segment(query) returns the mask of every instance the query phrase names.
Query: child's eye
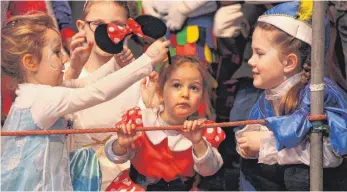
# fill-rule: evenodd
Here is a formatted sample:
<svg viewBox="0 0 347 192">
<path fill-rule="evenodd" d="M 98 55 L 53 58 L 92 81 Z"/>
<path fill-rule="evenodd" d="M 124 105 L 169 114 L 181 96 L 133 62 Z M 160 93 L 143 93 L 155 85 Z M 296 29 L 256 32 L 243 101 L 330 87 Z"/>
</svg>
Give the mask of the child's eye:
<svg viewBox="0 0 347 192">
<path fill-rule="evenodd" d="M 263 56 L 264 54 L 261 52 L 257 52 L 255 53 L 259 56 Z"/>
<path fill-rule="evenodd" d="M 191 86 L 191 89 L 194 91 L 199 91 L 199 88 L 196 86 Z"/>
<path fill-rule="evenodd" d="M 174 83 L 173 86 L 175 88 L 180 88 L 182 86 L 178 83 Z"/>
<path fill-rule="evenodd" d="M 62 55 L 61 54 L 61 52 L 62 51 L 59 50 L 55 51 L 55 54 L 58 56 Z"/>
</svg>

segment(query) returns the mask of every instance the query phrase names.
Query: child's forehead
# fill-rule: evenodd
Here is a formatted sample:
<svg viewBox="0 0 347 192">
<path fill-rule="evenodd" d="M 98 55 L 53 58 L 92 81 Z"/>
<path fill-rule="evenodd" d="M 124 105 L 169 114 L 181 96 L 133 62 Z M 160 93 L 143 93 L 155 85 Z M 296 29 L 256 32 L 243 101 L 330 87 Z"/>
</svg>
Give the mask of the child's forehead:
<svg viewBox="0 0 347 192">
<path fill-rule="evenodd" d="M 61 44 L 61 38 L 59 34 L 56 30 L 50 29 L 48 29 L 45 35 L 46 37 L 46 41 L 47 43 L 45 44 L 53 45 L 57 45 Z"/>
<path fill-rule="evenodd" d="M 106 22 L 123 22 L 127 20 L 127 13 L 125 9 L 121 6 L 114 2 L 110 1 L 105 1 L 107 2 L 94 2 L 87 6 L 85 18 L 87 20 L 95 20 Z"/>
<path fill-rule="evenodd" d="M 177 68 L 173 69 L 172 73 L 171 73 L 169 78 L 172 79 L 202 79 L 202 76 L 197 66 L 196 66 L 192 63 L 188 62 L 184 62 L 186 63 L 183 63 L 179 66 Z"/>
<path fill-rule="evenodd" d="M 100 11 L 106 14 L 102 15 L 99 16 L 102 17 L 104 15 L 110 13 L 106 13 L 105 12 L 107 9 L 104 8 L 118 9 L 116 8 L 125 9 L 116 2 L 112 1 L 94 1 L 87 4 L 89 5 L 86 6 L 84 11 L 87 11 L 87 15 L 90 15 L 96 12 L 96 11 Z M 99 9 L 102 8 L 104 9 Z"/>
<path fill-rule="evenodd" d="M 257 27 L 256 28 L 253 33 L 252 40 L 252 46 L 268 47 L 272 47 L 275 46 L 274 42 L 274 38 L 276 34 L 274 31 L 265 30 L 261 28 Z"/>
</svg>

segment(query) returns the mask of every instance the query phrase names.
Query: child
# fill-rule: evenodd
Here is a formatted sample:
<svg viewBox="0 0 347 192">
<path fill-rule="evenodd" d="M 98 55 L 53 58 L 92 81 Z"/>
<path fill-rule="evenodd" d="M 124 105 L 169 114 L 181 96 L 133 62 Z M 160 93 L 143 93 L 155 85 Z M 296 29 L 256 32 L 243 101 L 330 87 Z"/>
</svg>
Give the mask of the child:
<svg viewBox="0 0 347 192">
<path fill-rule="evenodd" d="M 108 100 L 116 96 L 132 84 L 148 75 L 152 70 L 154 65 L 162 61 L 166 55 L 168 42 L 157 41 L 137 60 L 119 72 L 113 73 L 115 66 L 110 64 L 104 66 L 87 78 L 78 80 L 63 81 L 64 67 L 61 52 L 62 43 L 59 33 L 55 27 L 51 18 L 46 13 L 13 17 L 2 29 L 1 47 L 2 63 L 2 71 L 16 79 L 19 84 L 16 92 L 17 96 L 3 127 L 4 131 L 36 130 L 45 129 L 66 129 L 64 115 L 93 106 Z M 72 190 L 69 168 L 69 159 L 66 149 L 66 135 L 47 135 L 43 136 L 7 137 L 2 138 L 1 171 L 1 191 L 8 191 L 39 190 L 46 191 L 63 191 Z M 72 57 L 76 57 L 90 50 L 90 45 L 83 47 L 78 46 L 78 38 L 71 44 L 72 50 Z M 93 174 L 88 177 L 82 178 L 79 181 L 89 185 L 91 191 L 97 189 L 92 181 L 98 180 Z M 72 63 L 78 60 L 72 60 L 71 66 L 77 66 L 84 63 Z"/>
<path fill-rule="evenodd" d="M 250 114 L 250 119 L 266 119 L 266 125 L 249 125 L 236 133 L 239 154 L 243 157 L 241 169 L 246 179 L 258 190 L 289 190 L 296 191 L 309 190 L 310 139 L 309 134 L 312 124 L 307 118 L 310 112 L 310 52 L 312 41 L 312 28 L 310 23 L 312 7 L 312 2 L 305 1 L 301 3 L 297 1 L 278 5 L 260 17 L 254 31 L 252 45 L 253 54 L 248 64 L 253 68 L 254 86 L 265 90 L 253 108 Z M 331 80 L 324 78 L 324 112 L 327 116 L 327 122 L 329 127 L 329 136 L 324 136 L 323 146 L 324 190 L 346 190 L 346 167 L 342 164 L 343 158 L 347 153 L 347 95 Z"/>
<path fill-rule="evenodd" d="M 113 127 L 115 123 L 119 121 L 121 117 L 128 109 L 136 106 L 140 97 L 140 82 L 136 82 L 119 95 L 109 101 L 93 107 L 74 113 L 71 118 L 73 122 L 73 128 L 78 129 Z M 97 26 L 104 23 L 114 23 L 123 26 L 127 23 L 129 12 L 126 1 L 86 1 L 81 18 L 77 22 L 77 27 L 80 32 L 84 32 L 87 41 L 94 41 L 94 33 Z M 99 133 L 95 134 L 81 134 L 71 135 L 71 146 L 70 151 L 76 153 L 81 149 L 86 147 L 92 149 L 92 154 L 88 158 L 88 162 L 99 162 L 102 174 L 102 191 L 106 188 L 117 174 L 122 170 L 129 167 L 129 163 L 122 165 L 117 165 L 109 161 L 105 156 L 103 151 L 105 142 L 109 139 L 112 133 Z M 116 64 L 116 70 L 121 69 L 133 60 L 134 56 L 128 48 L 124 49 L 123 53 L 116 55 L 109 54 L 101 50 L 98 46 L 93 46 L 90 57 L 82 69 L 75 69 L 78 73 L 72 72 L 78 75 L 73 78 L 82 78 L 87 77 L 93 72 L 109 62 Z M 72 166 L 72 173 L 78 173 L 81 171 Z M 71 72 L 72 68 L 70 67 L 67 73 Z M 121 57 L 124 61 L 120 61 Z M 74 164 L 74 160 L 70 163 Z"/>
<path fill-rule="evenodd" d="M 130 109 L 116 125 L 117 127 L 121 128 L 122 132 L 118 132 L 118 136 L 112 137 L 106 144 L 105 151 L 108 158 L 115 163 L 122 163 L 131 159 L 130 179 L 135 183 L 129 184 L 125 190 L 140 190 L 139 185 L 146 190 L 159 190 L 164 191 L 168 190 L 185 191 L 192 189 L 193 177 L 196 172 L 204 176 L 212 175 L 218 171 L 222 165 L 223 161 L 217 149 L 218 145 L 224 140 L 225 134 L 221 128 L 214 128 L 200 129 L 200 124 L 209 122 L 202 119 L 194 120 L 188 120 L 191 115 L 195 113 L 198 107 L 204 102 L 208 103 L 210 87 L 207 77 L 207 72 L 197 58 L 193 57 L 177 57 L 173 64 L 161 68 L 159 75 L 159 93 L 162 99 L 162 104 L 156 108 L 149 108 L 141 110 L 137 107 Z M 180 125 L 184 124 L 184 129 L 180 132 L 175 130 L 157 131 L 135 132 L 134 129 L 139 126 L 159 126 Z M 108 189 L 113 189 L 118 190 L 125 189 L 116 180 Z"/>
</svg>

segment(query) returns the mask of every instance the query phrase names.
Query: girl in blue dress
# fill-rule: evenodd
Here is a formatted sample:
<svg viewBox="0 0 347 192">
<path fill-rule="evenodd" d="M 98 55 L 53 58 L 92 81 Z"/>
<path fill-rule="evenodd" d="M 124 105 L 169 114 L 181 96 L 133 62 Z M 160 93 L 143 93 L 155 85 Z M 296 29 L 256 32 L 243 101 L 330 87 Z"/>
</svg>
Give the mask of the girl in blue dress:
<svg viewBox="0 0 347 192">
<path fill-rule="evenodd" d="M 115 72 L 115 63 L 106 64 L 87 78 L 75 80 L 63 81 L 64 60 L 60 51 L 62 46 L 61 39 L 58 31 L 54 26 L 52 19 L 47 14 L 38 14 L 13 17 L 2 29 L 1 39 L 2 71 L 16 79 L 19 83 L 16 92 L 17 96 L 1 131 L 12 131 L 58 129 L 67 129 L 66 122 L 63 117 L 68 114 L 90 107 L 109 100 L 115 97 L 134 83 L 150 74 L 154 66 L 164 60 L 167 51 L 168 41 L 158 41 L 150 46 L 147 52 L 121 70 Z M 69 158 L 66 147 L 66 135 L 44 135 L 40 136 L 23 136 L 3 137 L 1 145 L 1 191 L 72 191 L 72 185 L 69 166 Z M 71 45 L 71 67 L 83 66 L 90 53 L 93 42 L 82 48 L 84 40 L 81 36 L 76 36 Z M 86 190 L 99 190 L 101 182 L 97 170 L 90 170 L 88 175 L 83 175 L 75 181 L 84 184 Z"/>
</svg>

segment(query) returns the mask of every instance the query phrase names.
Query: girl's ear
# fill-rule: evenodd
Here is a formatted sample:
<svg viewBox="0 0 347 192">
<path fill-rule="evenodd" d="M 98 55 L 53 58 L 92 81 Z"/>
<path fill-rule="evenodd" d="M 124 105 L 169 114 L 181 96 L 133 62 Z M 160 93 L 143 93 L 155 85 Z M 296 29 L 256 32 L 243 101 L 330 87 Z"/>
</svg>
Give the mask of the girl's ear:
<svg viewBox="0 0 347 192">
<path fill-rule="evenodd" d="M 25 54 L 22 58 L 22 62 L 25 69 L 31 72 L 36 72 L 38 69 L 38 65 L 33 55 L 31 54 Z"/>
<path fill-rule="evenodd" d="M 296 71 L 299 64 L 299 59 L 297 55 L 293 53 L 290 53 L 287 57 L 285 61 L 283 62 L 284 66 L 284 72 L 287 73 L 295 72 Z"/>
<path fill-rule="evenodd" d="M 79 31 L 82 31 L 84 29 L 85 23 L 85 22 L 81 20 L 77 20 L 76 23 L 76 25 Z"/>
</svg>

